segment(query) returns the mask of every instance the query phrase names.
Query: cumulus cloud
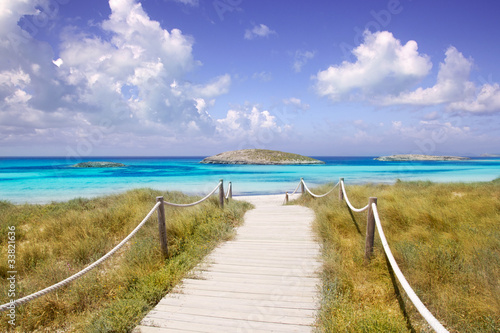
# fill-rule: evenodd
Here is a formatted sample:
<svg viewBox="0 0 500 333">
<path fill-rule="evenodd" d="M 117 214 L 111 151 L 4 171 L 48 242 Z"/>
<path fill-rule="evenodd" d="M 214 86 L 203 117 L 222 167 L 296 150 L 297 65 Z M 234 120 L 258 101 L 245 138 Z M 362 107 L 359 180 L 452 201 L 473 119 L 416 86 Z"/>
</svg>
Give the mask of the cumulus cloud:
<svg viewBox="0 0 500 333">
<path fill-rule="evenodd" d="M 500 112 L 500 87 L 498 83 L 492 84 L 484 84 L 481 88 L 477 89 L 480 91 L 474 97 L 465 99 L 466 100 L 454 102 L 450 104 L 449 108 L 453 110 L 461 110 L 470 112 L 475 113 L 487 113 Z"/>
<path fill-rule="evenodd" d="M 35 33 L 24 30 L 28 25 L 23 22 L 40 12 L 36 8 L 46 5 L 49 0 L 27 0 L 22 2 L 3 2 L 0 6 L 0 58 L 9 60 L 0 62 L 0 133 L 11 133 L 0 142 L 1 146 L 12 145 L 15 136 L 18 143 L 34 139 L 38 144 L 51 139 L 36 137 L 50 133 L 55 142 L 75 145 L 87 136 L 78 133 L 100 133 L 110 145 L 123 146 L 129 141 L 150 143 L 149 137 L 163 137 L 163 143 L 182 134 L 201 137 L 212 136 L 216 128 L 216 122 L 210 117 L 209 110 L 214 104 L 217 96 L 227 93 L 231 85 L 231 75 L 223 74 L 205 82 L 188 82 L 184 79 L 187 73 L 202 64 L 193 57 L 192 51 L 194 40 L 177 29 L 167 30 L 149 17 L 140 3 L 134 0 L 110 0 L 111 15 L 94 26 L 98 31 L 90 33 L 76 26 L 67 26 L 61 30 L 60 42 L 57 46 L 57 58 L 54 50 L 48 43 L 37 40 Z M 99 140 L 99 146 L 105 147 L 104 140 Z M 187 1 L 192 5 L 197 1 Z"/>
<path fill-rule="evenodd" d="M 327 69 L 319 72 L 314 78 L 316 82 L 315 86 L 317 93 L 321 96 L 326 96 L 335 101 L 341 100 L 355 93 L 360 93 L 364 96 L 372 97 L 378 94 L 400 92 L 414 85 L 427 75 L 432 67 L 428 56 L 419 54 L 417 43 L 413 41 L 409 41 L 404 45 L 389 32 L 385 31 L 372 33 L 367 30 L 364 34 L 364 43 L 359 46 L 352 51 L 357 60 L 353 62 L 344 61 L 341 65 L 331 66 Z"/>
<path fill-rule="evenodd" d="M 292 66 L 295 72 L 301 72 L 303 66 L 310 60 L 314 58 L 315 54 L 315 52 L 311 51 L 304 51 L 298 50 L 295 52 L 294 59 L 293 66 Z"/>
<path fill-rule="evenodd" d="M 472 61 L 466 58 L 455 47 L 449 47 L 447 51 L 445 60 L 440 65 L 436 84 L 429 88 L 419 88 L 411 92 L 404 92 L 396 96 L 390 96 L 383 99 L 382 104 L 388 105 L 393 104 L 433 105 L 451 102 L 462 99 L 465 96 L 469 96 L 474 93 L 475 89 L 473 83 L 468 81 L 472 65 Z"/>
<path fill-rule="evenodd" d="M 261 25 L 256 25 L 251 29 L 246 29 L 245 31 L 244 38 L 248 40 L 251 40 L 257 37 L 267 37 L 273 34 L 276 34 L 276 32 L 272 30 L 267 26 L 263 24 L 259 24 Z"/>
<path fill-rule="evenodd" d="M 474 82 L 470 81 L 470 77 L 473 66 L 473 61 L 464 57 L 455 47 L 449 47 L 445 54 L 445 60 L 440 65 L 436 83 L 434 86 L 427 88 L 419 88 L 410 92 L 404 92 L 396 96 L 387 96 L 381 99 L 381 104 L 388 105 L 400 104 L 423 105 L 427 106 L 441 104 L 445 104 L 448 110 L 461 111 L 465 111 L 473 113 L 491 113 L 500 111 L 500 87 L 498 83 L 486 83 L 479 87 Z"/>
<path fill-rule="evenodd" d="M 233 140 L 242 141 L 248 140 L 255 141 L 270 136 L 275 138 L 283 134 L 290 127 L 286 125 L 280 126 L 277 122 L 276 117 L 266 110 L 261 111 L 258 106 L 246 107 L 239 109 L 232 109 L 228 111 L 225 118 L 217 120 L 217 134 L 222 137 Z"/>
<path fill-rule="evenodd" d="M 416 84 L 429 74 L 432 64 L 428 56 L 419 53 L 416 41 L 409 41 L 404 45 L 390 33 L 386 31 L 373 33 L 366 31 L 364 35 L 364 43 L 353 50 L 356 59 L 355 63 L 344 61 L 340 65 L 332 66 L 314 76 L 316 92 L 321 96 L 326 96 L 335 101 L 346 99 L 355 99 L 368 100 L 377 105 L 389 106 L 394 105 L 412 105 L 427 106 L 444 105 L 447 110 L 471 112 L 477 114 L 500 112 L 500 85 L 496 83 L 484 83 L 481 87 L 469 80 L 473 67 L 473 60 L 466 57 L 454 47 L 450 46 L 445 53 L 445 59 L 439 66 L 436 82 L 433 86 L 426 88 L 422 87 L 414 88 Z"/>
</svg>

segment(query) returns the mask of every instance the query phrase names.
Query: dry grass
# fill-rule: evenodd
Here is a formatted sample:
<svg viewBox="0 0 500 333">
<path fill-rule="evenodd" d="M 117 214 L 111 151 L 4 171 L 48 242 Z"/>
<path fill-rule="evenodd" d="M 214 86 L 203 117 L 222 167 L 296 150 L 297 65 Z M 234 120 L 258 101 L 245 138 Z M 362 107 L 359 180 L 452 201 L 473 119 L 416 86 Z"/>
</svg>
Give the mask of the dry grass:
<svg viewBox="0 0 500 333">
<path fill-rule="evenodd" d="M 170 256 L 167 260 L 163 259 L 159 246 L 156 212 L 134 238 L 109 260 L 83 277 L 60 289 L 17 308 L 15 330 L 8 324 L 6 315 L 2 314 L 0 331 L 35 332 L 129 332 L 151 308 L 193 267 L 222 240 L 231 238 L 234 226 L 238 224 L 249 204 L 233 201 L 221 211 L 215 198 L 200 205 L 189 208 L 166 208 L 167 228 Z M 161 193 L 147 189 L 129 191 L 125 194 L 93 199 L 77 199 L 64 203 L 54 203 L 46 205 L 13 205 L 0 201 L 0 235 L 7 235 L 8 226 L 16 226 L 16 267 L 18 279 L 17 290 L 18 298 L 30 294 L 67 278 L 102 256 L 123 239 L 141 221 L 154 205 L 156 196 L 163 195 L 167 201 L 182 203 L 192 202 L 199 198 L 188 197 L 180 193 Z M 2 304 L 9 301 L 7 282 L 7 251 L 2 251 L 0 255 L 0 297 Z M 7 249 L 7 238 L 1 237 L 0 248 Z"/>
<path fill-rule="evenodd" d="M 399 182 L 394 185 L 380 185 L 346 186 L 349 198 L 355 207 L 365 206 L 370 196 L 378 196 L 378 208 L 386 236 L 395 258 L 410 284 L 425 305 L 450 332 L 500 332 L 500 180 L 487 183 L 457 184 L 441 184 L 426 182 Z M 366 213 L 351 213 L 344 202 L 339 202 L 335 194 L 315 201 L 308 195 L 298 201 L 314 209 L 316 213 L 316 229 L 324 244 L 324 260 L 322 309 L 318 318 L 319 332 L 403 332 L 407 331 L 426 332 L 432 331 L 411 304 L 398 283 L 393 283 L 378 236 L 376 235 L 374 258 L 368 263 L 364 261 L 364 252 Z M 328 191 L 329 187 L 314 189 L 319 193 Z M 396 288 L 404 294 L 398 302 Z"/>
</svg>

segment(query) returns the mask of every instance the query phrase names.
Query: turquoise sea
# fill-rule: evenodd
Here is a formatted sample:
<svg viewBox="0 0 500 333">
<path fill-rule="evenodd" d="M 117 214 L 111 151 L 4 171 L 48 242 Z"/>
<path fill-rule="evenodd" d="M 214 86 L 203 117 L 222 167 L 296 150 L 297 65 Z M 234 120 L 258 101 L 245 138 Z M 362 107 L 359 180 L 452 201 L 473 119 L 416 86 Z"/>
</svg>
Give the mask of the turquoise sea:
<svg viewBox="0 0 500 333">
<path fill-rule="evenodd" d="M 147 187 L 162 190 L 176 190 L 191 194 L 206 194 L 214 188 L 220 179 L 224 180 L 226 189 L 229 181 L 233 183 L 233 194 L 238 195 L 283 193 L 295 189 L 301 177 L 311 186 L 338 181 L 339 177 L 344 177 L 346 185 L 371 182 L 378 183 L 394 183 L 397 179 L 406 180 L 428 180 L 436 182 L 457 182 L 490 181 L 500 176 L 500 158 L 473 158 L 467 161 L 415 162 L 383 162 L 374 160 L 373 157 L 320 157 L 315 158 L 325 161 L 325 165 L 292 166 L 218 165 L 198 164 L 204 157 L 91 157 L 77 160 L 63 157 L 0 157 L 0 199 L 16 203 L 47 203 L 53 201 L 63 201 L 78 197 L 92 197 L 123 192 L 135 188 Z M 102 161 L 121 162 L 127 166 L 122 168 L 102 168 L 82 169 L 70 167 L 76 163 L 86 161 Z"/>
</svg>

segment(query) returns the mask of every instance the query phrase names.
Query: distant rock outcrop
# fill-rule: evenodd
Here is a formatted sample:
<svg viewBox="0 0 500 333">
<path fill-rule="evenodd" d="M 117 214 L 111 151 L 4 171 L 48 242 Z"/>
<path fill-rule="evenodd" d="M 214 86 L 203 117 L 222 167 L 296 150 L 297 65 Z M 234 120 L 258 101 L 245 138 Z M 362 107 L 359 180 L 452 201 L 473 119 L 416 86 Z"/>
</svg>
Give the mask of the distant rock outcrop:
<svg viewBox="0 0 500 333">
<path fill-rule="evenodd" d="M 119 167 L 123 167 L 127 166 L 121 163 L 112 162 L 98 161 L 91 161 L 89 162 L 84 162 L 73 165 L 72 166 L 72 167 L 79 168 L 105 168 Z"/>
<path fill-rule="evenodd" d="M 467 157 L 451 156 L 439 156 L 431 155 L 411 154 L 404 154 L 400 155 L 383 156 L 374 159 L 376 160 L 383 161 L 453 161 L 467 160 L 471 159 Z"/>
<path fill-rule="evenodd" d="M 260 149 L 245 149 L 243 150 L 229 151 L 205 158 L 199 163 L 210 164 L 244 164 L 267 165 L 297 165 L 320 164 L 324 164 L 324 162 L 316 159 L 296 154 L 270 150 Z"/>
</svg>

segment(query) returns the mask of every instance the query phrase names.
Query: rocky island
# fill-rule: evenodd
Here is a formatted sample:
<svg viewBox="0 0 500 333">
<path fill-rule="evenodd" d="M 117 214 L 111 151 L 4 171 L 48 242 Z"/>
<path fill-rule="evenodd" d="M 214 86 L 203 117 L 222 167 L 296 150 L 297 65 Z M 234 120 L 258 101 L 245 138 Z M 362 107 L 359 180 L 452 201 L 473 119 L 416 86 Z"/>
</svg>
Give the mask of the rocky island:
<svg viewBox="0 0 500 333">
<path fill-rule="evenodd" d="M 245 149 L 243 150 L 229 151 L 205 158 L 199 163 L 210 164 L 244 164 L 267 165 L 299 165 L 320 164 L 324 164 L 325 162 L 308 157 L 296 154 L 278 151 L 261 149 Z"/>
<path fill-rule="evenodd" d="M 467 160 L 471 159 L 467 157 L 451 156 L 438 156 L 432 155 L 412 154 L 404 154 L 400 155 L 383 156 L 374 159 L 376 160 L 383 161 L 453 161 Z"/>
<path fill-rule="evenodd" d="M 127 166 L 121 163 L 112 162 L 98 161 L 91 161 L 89 162 L 84 162 L 73 165 L 70 167 L 81 168 L 104 168 L 119 167 L 123 167 Z"/>
</svg>

